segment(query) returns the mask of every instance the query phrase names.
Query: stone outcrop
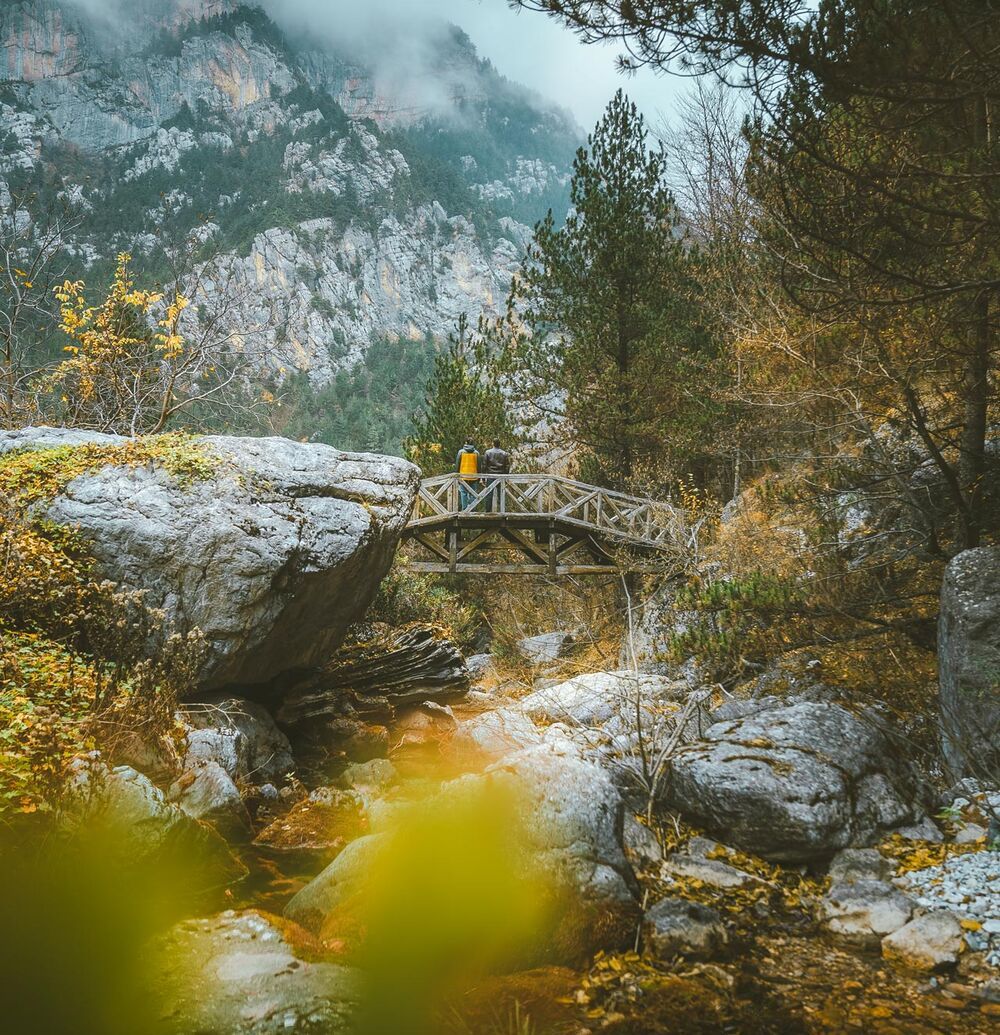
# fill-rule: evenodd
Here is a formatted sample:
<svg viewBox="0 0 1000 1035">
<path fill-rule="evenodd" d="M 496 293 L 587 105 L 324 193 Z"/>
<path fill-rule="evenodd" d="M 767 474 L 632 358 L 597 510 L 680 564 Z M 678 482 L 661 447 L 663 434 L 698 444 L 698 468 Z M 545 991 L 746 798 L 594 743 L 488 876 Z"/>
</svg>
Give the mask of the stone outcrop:
<svg viewBox="0 0 1000 1035">
<path fill-rule="evenodd" d="M 697 824 L 738 847 L 773 860 L 795 862 L 822 858 L 848 846 L 869 844 L 884 832 L 919 817 L 913 773 L 879 724 L 858 717 L 834 704 L 803 702 L 731 722 L 716 723 L 706 731 L 704 740 L 683 748 L 672 761 L 666 801 Z"/>
<path fill-rule="evenodd" d="M 946 760 L 954 778 L 983 773 L 996 773 L 1000 764 L 1000 548 L 983 548 L 963 551 L 951 561 L 946 570 L 942 587 L 938 642 L 942 739 Z"/>
<path fill-rule="evenodd" d="M 38 508 L 38 516 L 77 529 L 96 561 L 100 576 L 144 593 L 147 605 L 163 609 L 174 629 L 201 629 L 209 650 L 199 678 L 203 689 L 233 685 L 265 685 L 287 672 L 323 663 L 342 641 L 349 626 L 363 614 L 390 565 L 415 496 L 419 472 L 415 466 L 396 458 L 344 453 L 324 445 L 299 443 L 279 438 L 258 439 L 210 436 L 198 440 L 213 469 L 211 476 L 182 481 L 157 466 L 100 466 L 72 480 L 52 501 Z M 31 428 L 0 434 L 0 453 L 85 442 L 112 446 L 128 441 L 114 436 Z"/>
<path fill-rule="evenodd" d="M 464 695 L 469 687 L 469 675 L 465 660 L 458 648 L 438 631 L 428 626 L 415 626 L 400 630 L 378 625 L 364 641 L 348 644 L 314 677 L 290 691 L 285 697 L 278 713 L 279 721 L 290 727 L 342 714 L 344 698 L 349 698 L 353 708 L 360 712 L 388 717 L 397 708 L 424 702 L 453 700 Z"/>
</svg>

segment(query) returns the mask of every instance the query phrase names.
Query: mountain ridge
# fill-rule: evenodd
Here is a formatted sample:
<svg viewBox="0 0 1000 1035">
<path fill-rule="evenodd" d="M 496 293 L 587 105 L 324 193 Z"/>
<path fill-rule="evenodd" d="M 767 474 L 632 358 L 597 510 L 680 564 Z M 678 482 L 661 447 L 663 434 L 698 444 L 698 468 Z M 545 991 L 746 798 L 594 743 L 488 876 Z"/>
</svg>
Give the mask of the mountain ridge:
<svg viewBox="0 0 1000 1035">
<path fill-rule="evenodd" d="M 101 280 L 117 251 L 130 250 L 149 275 L 165 281 L 173 254 L 197 242 L 198 258 L 217 269 L 202 304 L 231 303 L 211 295 L 223 290 L 246 296 L 232 316 L 273 377 L 300 370 L 319 386 L 358 363 L 376 338 L 443 338 L 458 318 L 500 308 L 533 223 L 551 207 L 565 211 L 570 160 L 582 134 L 570 117 L 499 75 L 457 27 L 434 27 L 426 41 L 437 67 L 397 68 L 395 96 L 376 71 L 334 45 L 286 33 L 261 7 L 221 0 L 139 7 L 129 26 L 130 45 L 108 39 L 92 11 L 58 0 L 30 4 L 8 1 L 0 7 L 0 112 L 3 122 L 0 205 L 28 193 L 37 212 L 68 205 L 80 221 L 68 245 L 87 280 Z"/>
</svg>

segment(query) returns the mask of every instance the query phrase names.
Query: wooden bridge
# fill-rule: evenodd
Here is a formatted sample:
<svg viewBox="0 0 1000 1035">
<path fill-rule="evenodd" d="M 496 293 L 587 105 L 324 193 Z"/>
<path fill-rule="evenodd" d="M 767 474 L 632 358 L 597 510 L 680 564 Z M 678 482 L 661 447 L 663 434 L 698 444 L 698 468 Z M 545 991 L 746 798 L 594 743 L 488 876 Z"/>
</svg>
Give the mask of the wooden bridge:
<svg viewBox="0 0 1000 1035">
<path fill-rule="evenodd" d="M 487 476 L 470 485 L 471 497 L 462 508 L 457 474 L 447 474 L 422 481 L 411 519 L 404 533 L 404 542 L 430 556 L 420 559 L 407 550 L 409 568 L 425 572 L 449 572 L 571 575 L 663 570 L 664 555 L 675 547 L 686 526 L 681 513 L 671 505 L 616 492 L 553 475 L 519 474 Z"/>
</svg>

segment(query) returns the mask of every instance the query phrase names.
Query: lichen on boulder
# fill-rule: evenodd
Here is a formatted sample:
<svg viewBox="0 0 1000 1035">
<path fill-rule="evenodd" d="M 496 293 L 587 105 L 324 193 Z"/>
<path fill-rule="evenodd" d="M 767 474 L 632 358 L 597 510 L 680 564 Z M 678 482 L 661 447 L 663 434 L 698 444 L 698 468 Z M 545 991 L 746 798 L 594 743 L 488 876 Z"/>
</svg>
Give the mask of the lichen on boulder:
<svg viewBox="0 0 1000 1035">
<path fill-rule="evenodd" d="M 29 428 L 0 434 L 0 473 L 16 471 L 22 481 L 21 498 L 36 519 L 74 530 L 92 557 L 96 575 L 144 594 L 147 606 L 164 610 L 170 627 L 181 632 L 198 627 L 205 634 L 208 650 L 197 682 L 200 690 L 236 685 L 261 686 L 292 670 L 320 663 L 341 643 L 350 624 L 363 614 L 390 565 L 417 489 L 418 469 L 402 459 L 340 452 L 329 446 L 269 438 L 163 436 L 140 440 L 54 428 Z"/>
</svg>

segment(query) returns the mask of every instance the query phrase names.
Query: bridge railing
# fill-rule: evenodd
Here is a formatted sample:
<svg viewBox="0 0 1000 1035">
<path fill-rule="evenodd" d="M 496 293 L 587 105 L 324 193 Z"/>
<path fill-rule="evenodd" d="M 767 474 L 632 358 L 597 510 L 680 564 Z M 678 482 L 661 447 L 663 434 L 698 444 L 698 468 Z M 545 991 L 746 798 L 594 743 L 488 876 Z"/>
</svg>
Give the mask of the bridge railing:
<svg viewBox="0 0 1000 1035">
<path fill-rule="evenodd" d="M 483 475 L 475 482 L 464 482 L 471 493 L 466 505 L 462 506 L 460 487 L 462 480 L 456 473 L 427 478 L 421 483 L 409 528 L 443 524 L 449 520 L 467 519 L 470 524 L 486 515 L 516 518 L 546 517 L 647 547 L 666 548 L 675 544 L 684 522 L 682 513 L 669 504 L 582 483 L 556 475 L 536 474 Z"/>
</svg>

